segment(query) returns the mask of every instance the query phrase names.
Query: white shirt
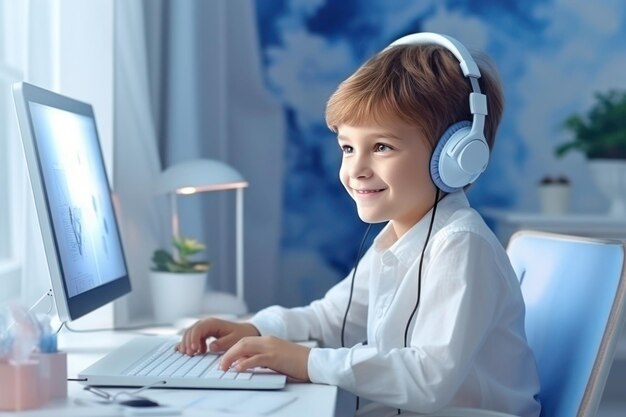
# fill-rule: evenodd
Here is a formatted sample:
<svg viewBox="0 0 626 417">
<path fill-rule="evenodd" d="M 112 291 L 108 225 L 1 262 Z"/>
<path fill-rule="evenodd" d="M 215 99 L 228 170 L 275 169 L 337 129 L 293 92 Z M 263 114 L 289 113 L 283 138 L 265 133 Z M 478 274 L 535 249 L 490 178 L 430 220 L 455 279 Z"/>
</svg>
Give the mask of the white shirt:
<svg viewBox="0 0 626 417">
<path fill-rule="evenodd" d="M 304 307 L 288 309 L 275 306 L 260 311 L 250 320 L 262 335 L 271 335 L 290 340 L 318 340 L 321 347 L 312 349 L 308 361 L 308 373 L 312 382 L 336 385 L 377 403 L 421 413 L 430 413 L 447 406 L 456 406 L 489 409 L 525 417 L 538 417 L 541 407 L 535 398 L 540 389 L 534 358 L 526 342 L 524 327 L 525 309 L 518 281 L 504 249 L 476 211 L 471 208 L 463 191 L 445 196 L 438 204 L 431 236 L 426 249 L 423 262 L 420 305 L 409 329 L 409 347 L 404 347 L 405 326 L 416 302 L 420 259 L 431 218 L 430 211 L 400 239 L 396 239 L 390 223 L 383 229 L 358 265 L 353 296 L 345 331 L 346 348 L 340 348 L 341 327 L 349 295 L 352 273 L 328 291 L 324 298 Z"/>
</svg>

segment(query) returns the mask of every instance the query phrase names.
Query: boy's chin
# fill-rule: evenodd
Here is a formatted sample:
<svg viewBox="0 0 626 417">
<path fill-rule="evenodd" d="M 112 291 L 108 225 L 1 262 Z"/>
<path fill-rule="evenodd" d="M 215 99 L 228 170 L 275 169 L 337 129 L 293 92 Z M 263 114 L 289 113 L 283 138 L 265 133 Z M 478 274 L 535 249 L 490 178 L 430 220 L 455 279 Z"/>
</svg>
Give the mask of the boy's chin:
<svg viewBox="0 0 626 417">
<path fill-rule="evenodd" d="M 389 220 L 389 219 L 378 216 L 368 213 L 363 213 L 359 211 L 358 215 L 361 220 L 366 223 L 373 224 L 385 222 Z"/>
</svg>

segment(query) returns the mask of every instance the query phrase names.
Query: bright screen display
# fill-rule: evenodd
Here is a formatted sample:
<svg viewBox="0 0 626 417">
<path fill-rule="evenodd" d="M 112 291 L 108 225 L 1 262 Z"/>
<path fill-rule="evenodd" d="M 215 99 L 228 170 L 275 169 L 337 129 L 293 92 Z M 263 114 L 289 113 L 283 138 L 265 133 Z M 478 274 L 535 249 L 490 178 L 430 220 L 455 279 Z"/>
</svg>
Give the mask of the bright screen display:
<svg viewBox="0 0 626 417">
<path fill-rule="evenodd" d="M 102 159 L 94 118 L 33 102 L 28 102 L 48 207 L 53 229 L 53 233 L 62 269 L 62 273 L 68 297 L 73 297 L 127 275 L 126 267 L 112 204 L 108 182 Z"/>
</svg>

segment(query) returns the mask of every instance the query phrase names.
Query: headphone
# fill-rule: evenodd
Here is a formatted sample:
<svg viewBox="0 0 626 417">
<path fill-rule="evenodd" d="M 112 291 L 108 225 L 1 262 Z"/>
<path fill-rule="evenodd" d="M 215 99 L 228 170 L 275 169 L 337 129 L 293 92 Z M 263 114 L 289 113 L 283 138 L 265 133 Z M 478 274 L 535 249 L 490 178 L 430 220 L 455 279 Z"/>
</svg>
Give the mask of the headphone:
<svg viewBox="0 0 626 417">
<path fill-rule="evenodd" d="M 469 105 L 473 121 L 460 121 L 448 127 L 439 139 L 431 157 L 430 166 L 430 173 L 434 184 L 444 192 L 448 193 L 456 191 L 475 181 L 486 168 L 489 158 L 490 151 L 484 135 L 484 124 L 487 113 L 487 98 L 481 92 L 478 80 L 481 76 L 479 69 L 468 50 L 457 40 L 449 36 L 434 33 L 425 32 L 408 35 L 400 38 L 390 44 L 385 50 L 398 45 L 418 45 L 433 44 L 441 46 L 448 50 L 459 60 L 461 69 L 465 77 L 469 79 L 472 90 L 469 96 Z"/>
</svg>

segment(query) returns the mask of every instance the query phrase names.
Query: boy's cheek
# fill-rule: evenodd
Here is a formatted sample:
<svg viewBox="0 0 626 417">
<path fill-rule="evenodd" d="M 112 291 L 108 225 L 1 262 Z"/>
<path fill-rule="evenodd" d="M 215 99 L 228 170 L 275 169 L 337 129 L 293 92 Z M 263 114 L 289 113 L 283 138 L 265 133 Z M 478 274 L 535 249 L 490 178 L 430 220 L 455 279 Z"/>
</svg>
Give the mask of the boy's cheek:
<svg viewBox="0 0 626 417">
<path fill-rule="evenodd" d="M 341 170 L 340 168 L 339 175 L 339 179 L 341 183 L 348 192 L 349 190 L 348 191 L 347 181 L 347 176 L 342 168 Z"/>
<path fill-rule="evenodd" d="M 350 188 L 347 184 L 346 182 L 342 181 L 342 185 L 343 185 L 345 191 L 351 196 L 352 196 L 352 192 Z"/>
</svg>

